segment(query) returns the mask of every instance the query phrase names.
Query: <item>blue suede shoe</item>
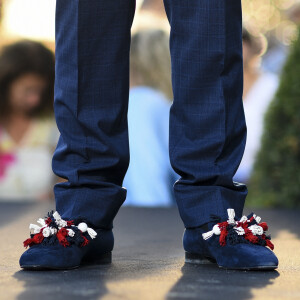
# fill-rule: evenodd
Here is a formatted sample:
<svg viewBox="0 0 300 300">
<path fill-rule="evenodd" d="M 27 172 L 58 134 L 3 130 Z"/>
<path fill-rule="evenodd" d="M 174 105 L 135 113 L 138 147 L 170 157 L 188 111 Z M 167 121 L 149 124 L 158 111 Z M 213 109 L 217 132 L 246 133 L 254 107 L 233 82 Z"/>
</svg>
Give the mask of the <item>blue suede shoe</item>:
<svg viewBox="0 0 300 300">
<path fill-rule="evenodd" d="M 248 217 L 244 216 L 238 221 L 236 220 L 234 210 L 228 208 L 228 220 L 221 222 L 220 218 L 216 216 L 212 216 L 212 221 L 199 228 L 189 229 L 185 229 L 183 237 L 183 244 L 185 251 L 185 261 L 188 263 L 205 264 L 210 263 L 215 263 L 221 268 L 243 270 L 272 270 L 278 268 L 278 260 L 273 251 L 274 245 L 270 242 L 271 237 L 266 235 L 268 227 L 265 222 L 260 223 L 261 218 L 252 213 Z"/>
<path fill-rule="evenodd" d="M 62 270 L 78 268 L 82 264 L 102 264 L 111 263 L 111 259 L 114 242 L 114 238 L 112 230 L 93 229 L 88 226 L 88 222 L 78 221 L 64 221 L 57 212 L 52 212 L 44 219 L 40 218 L 37 222 L 42 225 L 40 226 L 31 223 L 29 227 L 32 231 L 29 238 L 23 242 L 25 247 L 30 247 L 21 256 L 19 262 L 21 268 L 31 270 L 42 270 L 49 269 Z"/>
</svg>

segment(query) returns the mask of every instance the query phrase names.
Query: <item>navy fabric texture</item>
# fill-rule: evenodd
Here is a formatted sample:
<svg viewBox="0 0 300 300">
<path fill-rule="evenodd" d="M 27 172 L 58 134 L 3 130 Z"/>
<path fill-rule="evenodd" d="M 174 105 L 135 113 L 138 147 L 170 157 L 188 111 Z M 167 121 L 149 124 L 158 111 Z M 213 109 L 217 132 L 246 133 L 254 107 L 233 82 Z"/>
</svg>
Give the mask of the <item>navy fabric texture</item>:
<svg viewBox="0 0 300 300">
<path fill-rule="evenodd" d="M 164 0 L 168 18 L 171 25 L 170 46 L 172 65 L 172 77 L 174 96 L 174 101 L 170 111 L 170 160 L 174 170 L 182 177 L 174 184 L 174 193 L 179 209 L 180 214 L 186 227 L 196 227 L 209 221 L 211 212 L 226 218 L 226 209 L 230 207 L 235 210 L 237 217 L 241 217 L 247 191 L 246 184 L 233 182 L 232 178 L 238 167 L 243 156 L 246 140 L 246 126 L 242 98 L 243 86 L 242 29 L 241 0 L 186 1 L 176 0 Z"/>
<path fill-rule="evenodd" d="M 69 180 L 54 185 L 56 208 L 64 219 L 71 219 L 82 216 L 90 220 L 96 228 L 112 228 L 114 218 L 126 198 L 127 189 L 121 186 L 129 164 L 128 124 L 127 119 L 129 88 L 129 59 L 131 27 L 135 12 L 136 4 L 134 0 L 116 0 L 112 1 L 96 0 L 56 0 L 56 68 L 54 110 L 60 137 L 53 156 L 52 167 L 54 173 Z M 241 0 L 164 0 L 165 10 L 171 26 L 170 37 L 170 50 L 172 65 L 172 80 L 174 100 L 170 109 L 169 132 L 169 147 L 170 161 L 173 168 L 180 177 L 174 184 L 174 194 L 185 228 L 196 227 L 208 222 L 211 213 L 226 217 L 228 208 L 234 208 L 237 218 L 241 217 L 247 192 L 246 185 L 232 180 L 242 158 L 246 142 L 246 126 L 242 100 L 243 82 L 242 37 L 242 21 Z"/>
<path fill-rule="evenodd" d="M 135 1 L 73 0 L 56 0 L 56 71 L 54 109 L 56 121 L 60 134 L 59 140 L 52 159 L 52 168 L 54 173 L 69 181 L 56 184 L 54 188 L 56 203 L 56 209 L 64 219 L 71 219 L 83 216 L 90 220 L 96 228 L 112 228 L 112 222 L 119 208 L 126 199 L 126 189 L 121 186 L 129 164 L 129 150 L 127 116 L 129 91 L 129 66 L 130 32 L 135 9 Z"/>
</svg>

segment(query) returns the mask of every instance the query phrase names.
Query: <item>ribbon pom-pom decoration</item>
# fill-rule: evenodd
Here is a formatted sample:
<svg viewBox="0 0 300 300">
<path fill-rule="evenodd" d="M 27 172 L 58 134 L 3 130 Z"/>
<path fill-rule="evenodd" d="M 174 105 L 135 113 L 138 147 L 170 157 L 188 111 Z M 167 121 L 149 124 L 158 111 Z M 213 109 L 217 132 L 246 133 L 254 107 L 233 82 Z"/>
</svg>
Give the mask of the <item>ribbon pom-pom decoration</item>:
<svg viewBox="0 0 300 300">
<path fill-rule="evenodd" d="M 53 212 L 48 213 L 46 218 L 40 218 L 36 221 L 41 225 L 31 224 L 29 225 L 30 233 L 30 238 L 26 239 L 23 243 L 25 248 L 30 247 L 36 244 L 40 244 L 49 245 L 54 244 L 57 242 L 65 247 L 69 246 L 73 244 L 77 245 L 81 247 L 86 246 L 90 241 L 92 239 L 96 238 L 97 232 L 93 229 L 89 227 L 86 223 L 82 222 L 77 225 L 75 225 L 73 220 L 63 220 L 60 215 L 57 211 Z"/>
<path fill-rule="evenodd" d="M 211 231 L 206 232 L 202 234 L 203 239 L 206 240 L 210 238 L 214 235 L 219 236 L 219 244 L 224 247 L 228 241 L 230 244 L 245 243 L 251 243 L 258 244 L 263 246 L 267 246 L 273 250 L 274 246 L 269 235 L 266 235 L 266 231 L 268 230 L 268 226 L 266 222 L 261 222 L 261 218 L 253 213 L 248 216 L 243 216 L 240 220 L 236 220 L 235 215 L 234 209 L 229 208 L 231 209 L 227 209 L 228 216 L 228 220 L 224 222 L 218 223 L 214 225 Z"/>
</svg>

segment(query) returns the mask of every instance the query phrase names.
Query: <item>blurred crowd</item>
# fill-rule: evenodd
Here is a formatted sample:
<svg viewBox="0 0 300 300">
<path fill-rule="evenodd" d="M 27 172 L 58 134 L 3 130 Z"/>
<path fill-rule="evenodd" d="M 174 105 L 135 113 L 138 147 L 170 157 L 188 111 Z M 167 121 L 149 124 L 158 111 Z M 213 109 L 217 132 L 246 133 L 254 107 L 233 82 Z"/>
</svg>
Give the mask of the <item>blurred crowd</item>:
<svg viewBox="0 0 300 300">
<path fill-rule="evenodd" d="M 52 155 L 60 135 L 56 125 L 53 108 L 55 69 L 55 54 L 47 47 L 38 41 L 24 39 L 2 46 L 0 54 L 0 201 L 54 201 L 53 184 L 67 179 L 58 177 L 52 172 L 51 163 Z M 132 33 L 130 61 L 130 85 L 128 119 L 130 154 L 130 164 L 122 186 L 127 188 L 127 198 L 124 205 L 147 206 L 174 206 L 173 184 L 179 178 L 170 165 L 168 148 L 169 130 L 169 111 L 172 104 L 171 62 L 169 48 L 169 31 L 165 24 L 167 19 L 162 1 L 144 0 L 135 18 L 139 28 Z M 257 151 L 259 150 L 264 123 L 264 116 L 278 87 L 280 74 L 287 52 L 280 44 L 269 43 L 260 35 L 253 35 L 244 25 L 243 30 L 244 85 L 243 101 L 247 128 L 247 143 L 242 161 L 233 179 L 239 182 L 248 183 Z M 160 23 L 152 20 L 165 20 Z"/>
</svg>

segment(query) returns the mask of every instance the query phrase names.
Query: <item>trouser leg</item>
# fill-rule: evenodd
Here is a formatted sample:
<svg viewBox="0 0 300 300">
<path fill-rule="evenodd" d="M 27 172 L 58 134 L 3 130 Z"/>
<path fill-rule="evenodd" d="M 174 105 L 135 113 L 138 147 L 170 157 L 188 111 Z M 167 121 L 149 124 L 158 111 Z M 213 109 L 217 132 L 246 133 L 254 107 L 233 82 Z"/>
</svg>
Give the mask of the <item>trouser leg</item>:
<svg viewBox="0 0 300 300">
<path fill-rule="evenodd" d="M 56 49 L 56 68 L 54 109 L 56 121 L 60 135 L 52 160 L 52 169 L 55 174 L 69 180 L 54 185 L 56 208 L 63 218 L 70 219 L 82 217 L 87 218 L 96 228 L 111 228 L 113 219 L 126 197 L 126 189 L 121 186 L 129 164 L 129 149 L 127 119 L 127 115 L 129 91 L 129 58 L 131 27 L 135 11 L 135 0 L 116 0 L 112 1 L 100 0 L 56 0 L 56 23 L 55 27 Z"/>
<path fill-rule="evenodd" d="M 170 111 L 170 126 L 169 147 L 170 161 L 173 168 L 181 177 L 174 183 L 174 193 L 181 217 L 186 227 L 196 227 L 208 222 L 211 214 L 227 217 L 226 209 L 230 207 L 235 209 L 237 216 L 241 216 L 248 190 L 246 184 L 235 182 L 232 179 L 241 161 L 245 147 L 247 130 L 242 99 L 243 85 L 242 24 L 241 0 L 164 0 L 167 16 L 171 26 L 170 37 L 170 47 L 172 66 L 172 79 L 174 98 Z"/>
</svg>

